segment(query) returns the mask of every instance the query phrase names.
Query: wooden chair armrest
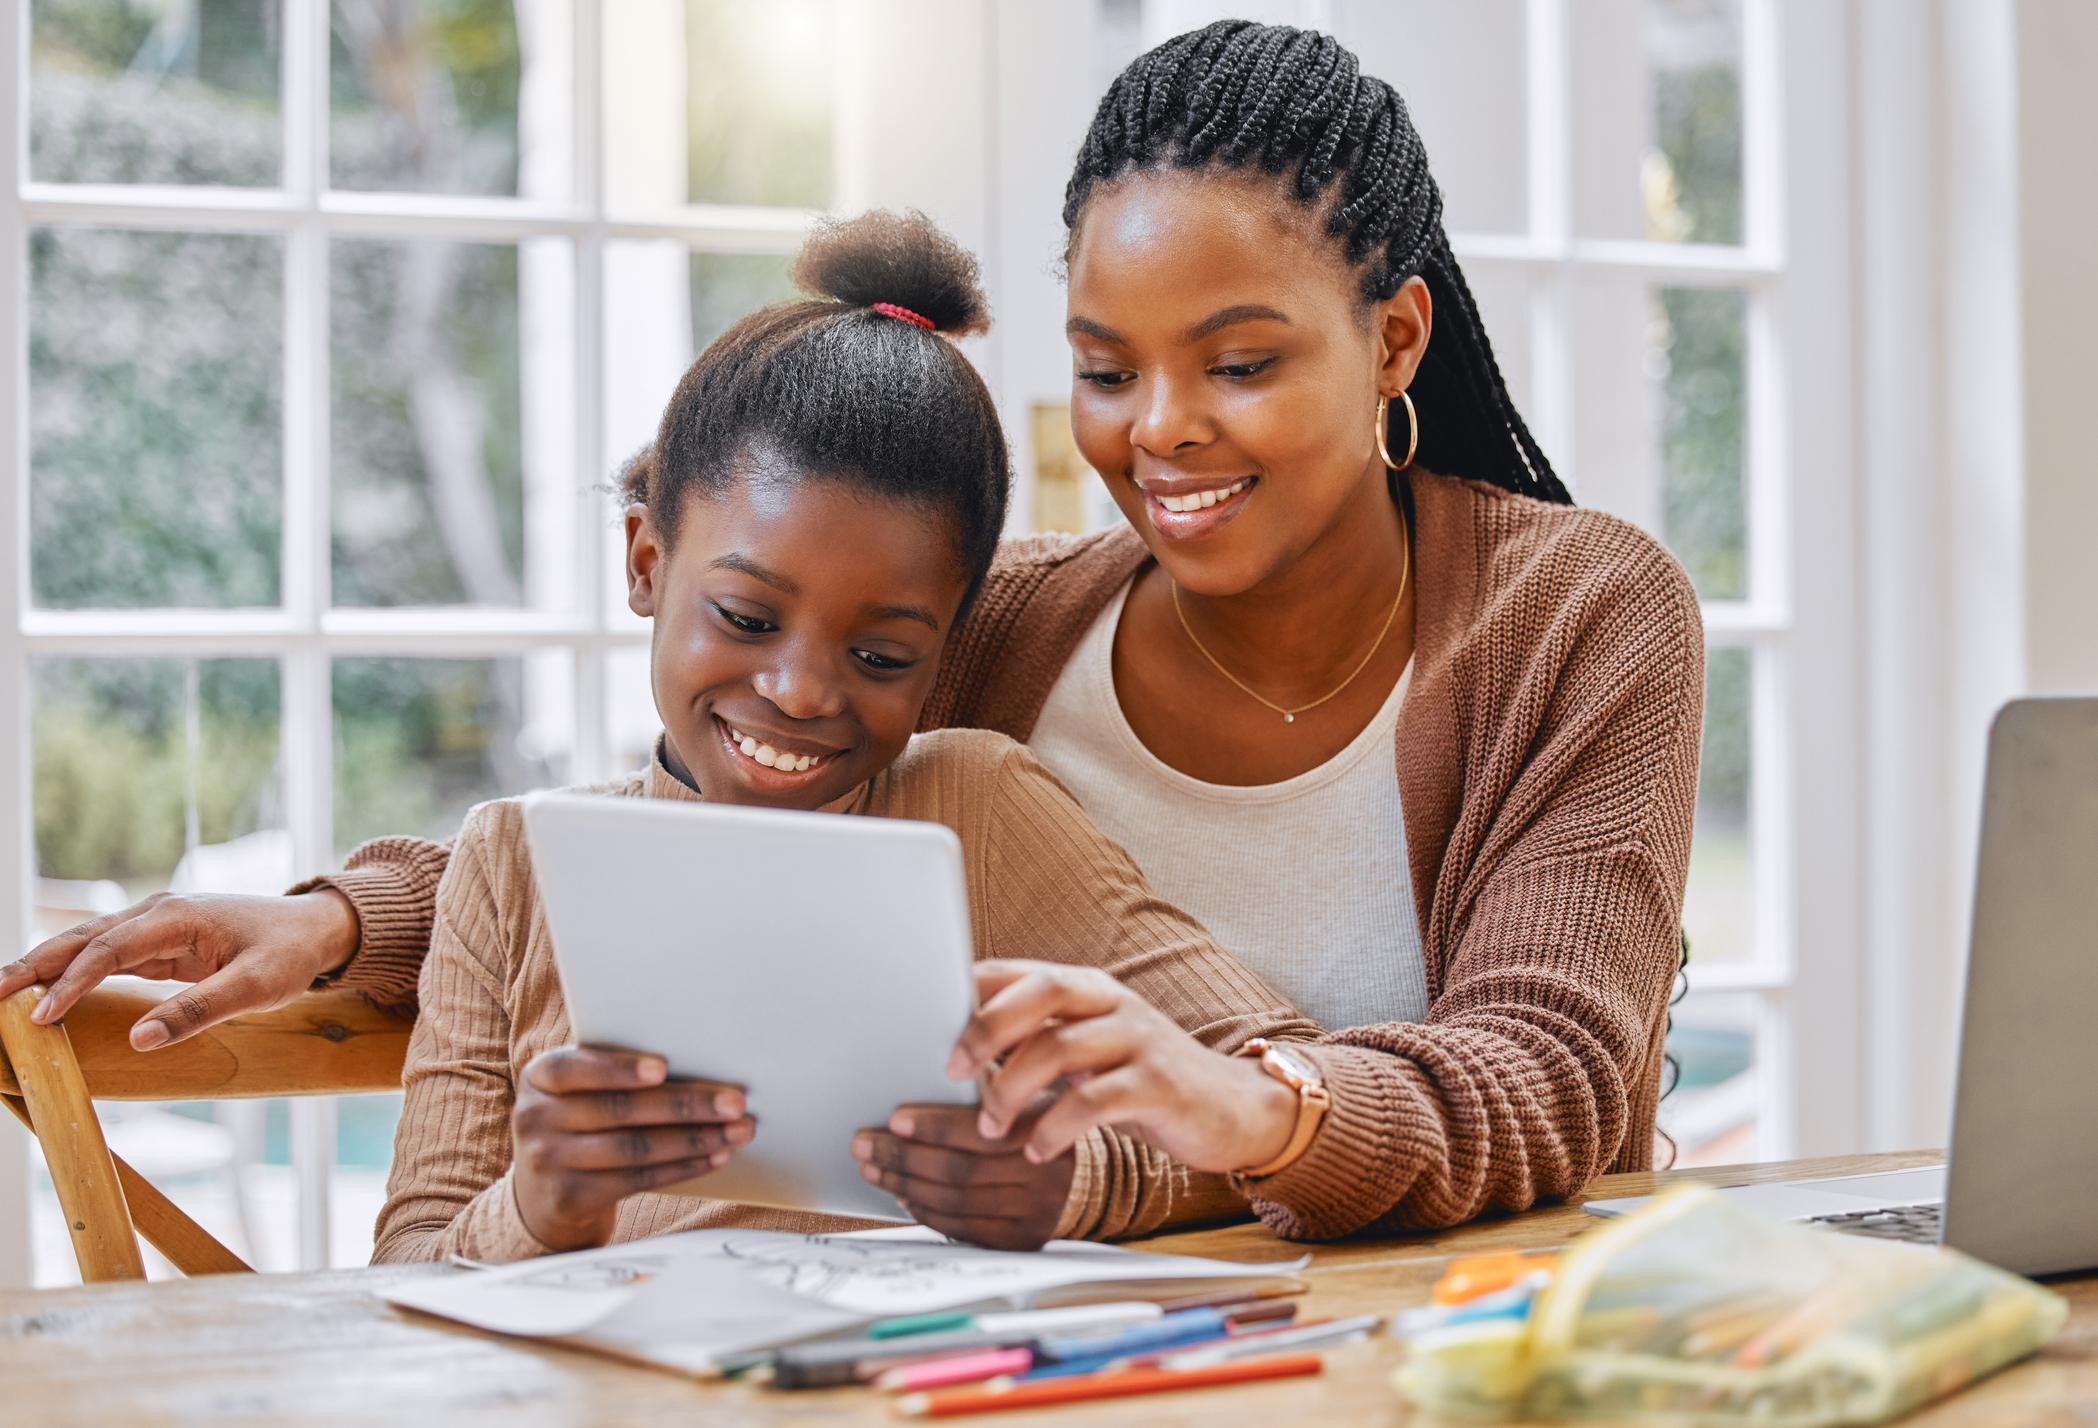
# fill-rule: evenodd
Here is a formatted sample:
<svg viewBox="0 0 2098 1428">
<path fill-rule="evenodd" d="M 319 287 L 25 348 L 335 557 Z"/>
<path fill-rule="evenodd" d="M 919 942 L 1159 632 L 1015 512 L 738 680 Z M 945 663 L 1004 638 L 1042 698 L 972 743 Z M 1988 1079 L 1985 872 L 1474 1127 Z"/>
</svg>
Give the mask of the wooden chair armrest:
<svg viewBox="0 0 2098 1428">
<path fill-rule="evenodd" d="M 104 986 L 93 989 L 62 1019 L 90 1095 L 96 1099 L 166 1101 L 361 1093 L 397 1089 L 413 1023 L 370 1006 L 353 992 L 334 990 L 310 992 L 274 1011 L 242 1014 L 183 1041 L 145 1054 L 134 1050 L 127 1040 L 131 1026 L 157 1003 L 152 997 Z M 0 1094 L 19 1094 L 12 1068 L 0 1063 Z"/>
</svg>

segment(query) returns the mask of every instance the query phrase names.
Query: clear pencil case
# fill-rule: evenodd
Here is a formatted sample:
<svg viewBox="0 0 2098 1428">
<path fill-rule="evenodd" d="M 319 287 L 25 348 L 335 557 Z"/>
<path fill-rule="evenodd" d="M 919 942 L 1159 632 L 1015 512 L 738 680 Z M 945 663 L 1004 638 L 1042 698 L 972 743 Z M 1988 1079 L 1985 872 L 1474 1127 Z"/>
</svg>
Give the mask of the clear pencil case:
<svg viewBox="0 0 2098 1428">
<path fill-rule="evenodd" d="M 1415 1327 L 1395 1383 L 1414 1403 L 1450 1418 L 1621 1422 L 1648 1425 L 1754 1425 L 1781 1428 L 1880 1423 L 1957 1390 L 2035 1351 L 2061 1327 L 2068 1310 L 2061 1296 L 1959 1253 L 1841 1235 L 1774 1220 L 1696 1184 L 1671 1189 L 1633 1214 L 1591 1230 L 1521 1289 Z"/>
</svg>

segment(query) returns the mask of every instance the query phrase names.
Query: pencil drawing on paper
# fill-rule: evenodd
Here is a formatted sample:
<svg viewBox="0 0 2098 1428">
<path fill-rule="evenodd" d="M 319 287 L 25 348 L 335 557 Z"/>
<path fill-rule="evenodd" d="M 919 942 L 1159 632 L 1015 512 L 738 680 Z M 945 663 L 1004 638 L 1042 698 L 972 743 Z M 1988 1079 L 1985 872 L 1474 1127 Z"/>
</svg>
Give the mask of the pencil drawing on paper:
<svg viewBox="0 0 2098 1428">
<path fill-rule="evenodd" d="M 1024 1276 L 1021 1266 L 972 1246 L 858 1241 L 817 1235 L 790 1239 L 774 1236 L 727 1239 L 720 1245 L 722 1255 L 756 1266 L 766 1283 L 840 1308 L 877 1309 L 894 1302 L 981 1285 L 983 1298 L 1003 1295 L 1007 1286 Z"/>
<path fill-rule="evenodd" d="M 581 1291 L 599 1291 L 631 1286 L 645 1282 L 671 1264 L 673 1256 L 664 1254 L 582 1260 L 554 1264 L 539 1272 L 519 1277 L 514 1282 L 520 1286 Z"/>
</svg>

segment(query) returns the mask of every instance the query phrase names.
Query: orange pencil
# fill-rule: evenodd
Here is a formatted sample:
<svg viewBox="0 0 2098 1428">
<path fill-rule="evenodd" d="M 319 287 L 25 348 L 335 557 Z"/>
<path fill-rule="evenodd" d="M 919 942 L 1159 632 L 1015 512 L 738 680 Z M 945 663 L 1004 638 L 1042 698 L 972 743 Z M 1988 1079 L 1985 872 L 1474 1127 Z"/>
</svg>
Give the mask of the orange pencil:
<svg viewBox="0 0 2098 1428">
<path fill-rule="evenodd" d="M 1065 1378 L 996 1383 L 980 1388 L 908 1395 L 896 1401 L 894 1412 L 900 1417 L 945 1417 L 1278 1378 L 1317 1374 L 1323 1370 L 1323 1356 L 1314 1353 L 1220 1364 L 1209 1368 L 1182 1370 L 1135 1369 Z"/>
</svg>

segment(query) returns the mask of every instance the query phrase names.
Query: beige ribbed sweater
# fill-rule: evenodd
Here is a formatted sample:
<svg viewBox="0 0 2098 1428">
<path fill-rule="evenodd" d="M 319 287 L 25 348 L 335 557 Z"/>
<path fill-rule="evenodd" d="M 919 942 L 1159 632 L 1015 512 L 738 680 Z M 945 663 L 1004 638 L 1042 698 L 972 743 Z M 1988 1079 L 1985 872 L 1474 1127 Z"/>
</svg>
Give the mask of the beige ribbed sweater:
<svg viewBox="0 0 2098 1428">
<path fill-rule="evenodd" d="M 1311 1238 L 1457 1224 L 1493 1207 L 1515 1210 L 1576 1190 L 1600 1172 L 1650 1166 L 1667 999 L 1677 968 L 1701 723 L 1703 640 L 1696 598 L 1676 561 L 1639 530 L 1600 512 L 1538 502 L 1481 485 L 1411 472 L 1417 616 L 1413 678 L 1395 740 L 1411 875 L 1426 963 L 1430 1007 L 1424 1022 L 1338 1031 L 1318 1051 L 1335 1104 L 1305 1157 L 1262 1183 L 1254 1207 L 1279 1234 Z M 1132 530 L 1085 537 L 1029 537 L 1006 542 L 969 618 L 953 635 L 919 727 L 979 726 L 1025 741 L 1048 693 L 1092 621 L 1149 556 Z M 415 838 L 367 843 L 332 882 L 359 908 L 363 945 L 341 980 L 385 1004 L 411 1003 L 446 849 Z M 1154 1163 L 1110 1135 L 1068 1225 L 1103 1237 L 1157 1224 L 1139 1210 Z"/>
<path fill-rule="evenodd" d="M 376 1229 L 375 1262 L 438 1259 L 454 1253 L 481 1260 L 512 1260 L 549 1252 L 523 1224 L 512 1197 L 510 1124 L 516 1081 L 531 1058 L 570 1041 L 569 1025 L 525 839 L 520 801 L 503 799 L 474 809 L 455 844 L 437 897 L 435 935 L 421 974 L 421 1005 L 404 1072 L 405 1099 L 385 1205 Z M 1255 1035 L 1307 1040 L 1321 1030 L 1211 941 L 1192 918 L 1156 898 L 1125 853 L 1098 831 L 1026 748 L 990 731 L 954 730 L 917 736 L 895 765 L 826 811 L 940 822 L 961 839 L 976 955 L 1092 963 L 1113 973 L 1210 1046 L 1229 1050 Z M 722 1202 L 644 1193 L 622 1202 L 614 1238 L 620 1241 L 705 1226 L 733 1225 L 815 1231 L 870 1224 Z M 1227 1214 L 1243 1209 L 1221 1181 L 1125 1146 L 1145 1203 L 1120 1205 L 1115 1229 Z M 1099 1202 L 1109 1141 L 1094 1135 L 1081 1158 L 1081 1185 L 1064 1228 L 1071 1231 L 1086 1206 L 1097 1221 L 1114 1208 Z M 650 769 L 600 793 L 696 801 L 699 796 L 668 773 L 659 756 Z"/>
</svg>

